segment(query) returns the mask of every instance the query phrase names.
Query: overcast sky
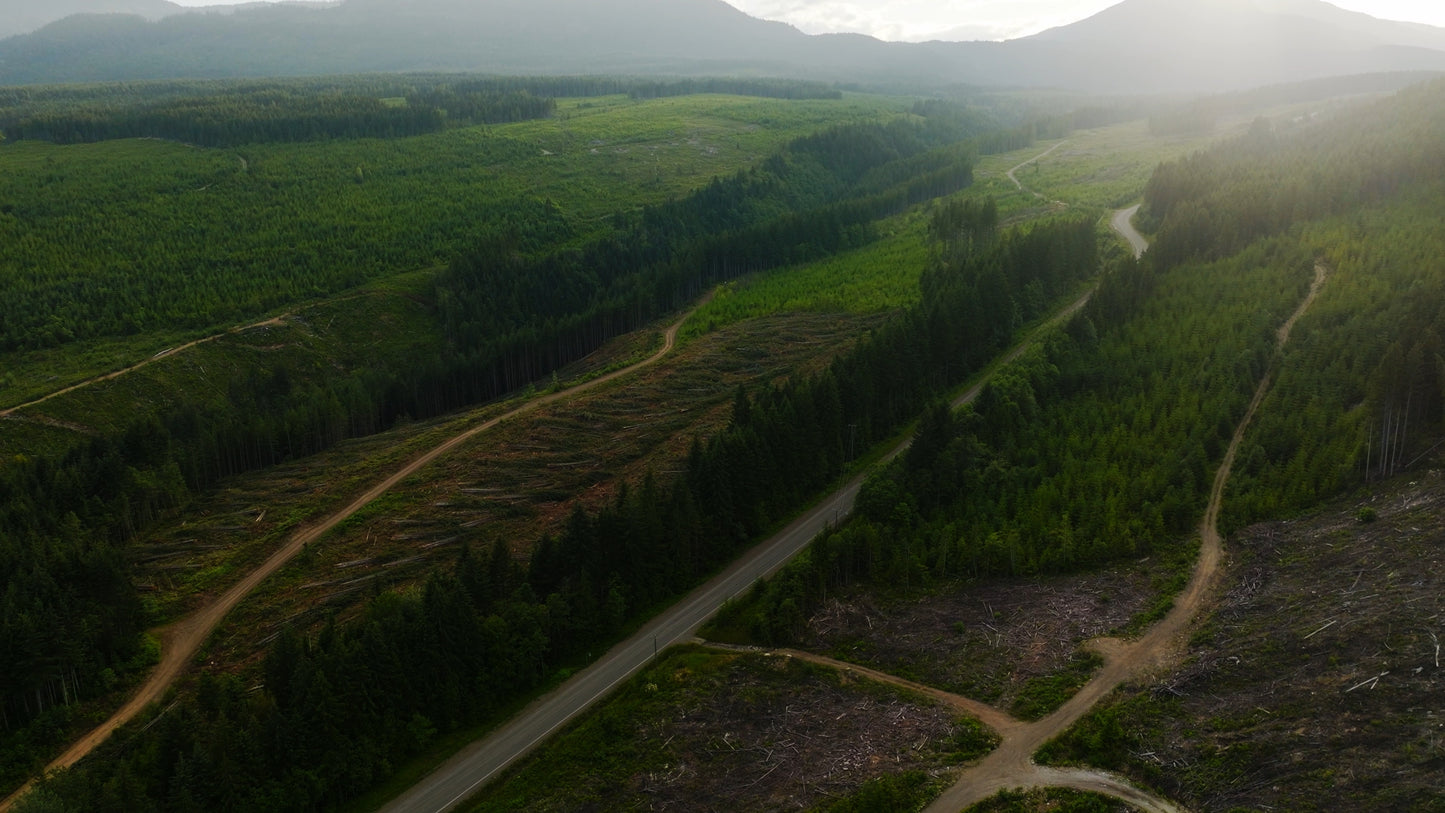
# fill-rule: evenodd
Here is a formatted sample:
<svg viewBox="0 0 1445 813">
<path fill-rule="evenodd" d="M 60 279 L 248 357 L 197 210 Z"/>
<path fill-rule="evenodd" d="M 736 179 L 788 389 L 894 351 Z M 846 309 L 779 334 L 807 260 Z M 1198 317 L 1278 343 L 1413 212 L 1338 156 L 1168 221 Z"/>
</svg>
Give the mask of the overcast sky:
<svg viewBox="0 0 1445 813">
<path fill-rule="evenodd" d="M 726 0 L 751 15 L 788 22 L 809 33 L 848 31 L 869 34 L 887 40 L 944 40 L 1005 39 L 1036 33 L 1045 29 L 1074 22 L 1117 4 L 1120 0 Z M 1440 0 L 1334 0 L 1334 5 L 1388 19 L 1407 20 L 1445 26 L 1445 3 Z"/>
<path fill-rule="evenodd" d="M 1016 38 L 1082 19 L 1115 4 L 1120 0 L 726 0 L 733 5 L 754 16 L 787 22 L 808 33 L 841 32 L 866 33 L 886 40 L 963 40 Z M 1445 26 L 1445 3 L 1440 0 L 1334 0 L 1335 5 L 1388 19 L 1407 20 Z M 184 6 L 201 6 L 232 2 L 237 0 L 173 0 Z"/>
</svg>

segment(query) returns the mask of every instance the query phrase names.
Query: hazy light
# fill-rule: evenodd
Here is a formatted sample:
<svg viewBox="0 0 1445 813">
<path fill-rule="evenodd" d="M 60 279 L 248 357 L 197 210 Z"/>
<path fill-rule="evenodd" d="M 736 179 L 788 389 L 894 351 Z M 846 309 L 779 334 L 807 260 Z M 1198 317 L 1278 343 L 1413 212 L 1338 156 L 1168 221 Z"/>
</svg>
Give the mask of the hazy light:
<svg viewBox="0 0 1445 813">
<path fill-rule="evenodd" d="M 952 40 L 1005 39 L 1024 36 L 1085 18 L 1115 4 L 1120 0 L 727 0 L 730 4 L 754 16 L 787 22 L 808 33 L 846 32 L 863 33 L 889 40 L 947 39 Z M 1440 0 L 1336 0 L 1333 5 L 1383 18 L 1445 26 L 1445 3 Z M 180 5 L 193 7 L 232 4 L 235 0 L 172 0 Z"/>
<path fill-rule="evenodd" d="M 1119 2 L 1119 0 L 726 0 L 752 16 L 787 22 L 808 33 L 843 32 L 863 33 L 890 40 L 950 39 L 957 40 L 1017 38 L 1086 18 Z M 1437 0 L 1339 0 L 1333 5 L 1383 18 L 1419 22 L 1445 26 L 1445 4 Z"/>
</svg>

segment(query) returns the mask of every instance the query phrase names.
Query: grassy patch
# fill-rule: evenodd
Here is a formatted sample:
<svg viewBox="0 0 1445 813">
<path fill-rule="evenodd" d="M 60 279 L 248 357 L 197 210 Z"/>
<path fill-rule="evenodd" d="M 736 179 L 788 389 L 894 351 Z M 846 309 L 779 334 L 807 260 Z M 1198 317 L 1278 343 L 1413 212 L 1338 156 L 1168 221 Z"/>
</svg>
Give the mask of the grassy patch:
<svg viewBox="0 0 1445 813">
<path fill-rule="evenodd" d="M 680 333 L 680 338 L 687 339 L 762 316 L 793 312 L 841 313 L 876 313 L 905 307 L 918 301 L 918 279 L 931 258 L 925 240 L 927 215 L 917 210 L 882 222 L 877 227 L 882 236 L 870 245 L 813 263 L 776 270 L 722 286 L 712 301 L 702 307 Z"/>
<path fill-rule="evenodd" d="M 1130 806 L 1106 796 L 1064 789 L 1036 789 L 1027 791 L 1005 791 L 985 801 L 967 808 L 967 813 L 1123 813 L 1134 809 Z"/>
<path fill-rule="evenodd" d="M 1070 657 L 1064 668 L 1049 674 L 1037 676 L 1025 682 L 1019 689 L 1010 707 L 1011 714 L 1020 719 L 1029 721 L 1041 719 L 1059 708 L 1092 678 L 1093 674 L 1103 665 L 1103 659 L 1094 653 L 1080 652 Z"/>
</svg>

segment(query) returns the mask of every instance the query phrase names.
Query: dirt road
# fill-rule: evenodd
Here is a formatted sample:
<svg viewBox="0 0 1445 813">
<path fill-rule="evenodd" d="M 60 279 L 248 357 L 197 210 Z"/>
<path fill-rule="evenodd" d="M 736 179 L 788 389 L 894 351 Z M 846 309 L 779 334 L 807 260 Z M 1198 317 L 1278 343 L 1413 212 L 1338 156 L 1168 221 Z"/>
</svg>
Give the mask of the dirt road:
<svg viewBox="0 0 1445 813">
<path fill-rule="evenodd" d="M 1029 192 L 1036 198 L 1055 205 L 1066 206 L 1069 205 L 1061 201 L 1049 200 L 1042 194 L 1028 188 L 1017 178 L 1016 173 L 1020 170 L 1043 159 L 1068 143 L 1067 141 L 1061 141 L 1039 155 L 1021 163 L 1006 172 L 1008 178 L 1020 191 Z"/>
<path fill-rule="evenodd" d="M 213 602 L 180 621 L 157 631 L 162 645 L 162 660 L 132 698 L 106 722 L 86 735 L 46 768 L 47 772 L 69 767 L 86 755 L 118 728 L 161 697 L 183 671 L 209 635 L 226 615 L 263 581 L 282 567 L 310 544 L 422 468 L 478 435 L 504 422 L 548 404 L 571 397 L 656 363 L 673 349 L 679 329 L 695 310 L 710 299 L 710 295 L 665 331 L 663 347 L 647 359 L 600 377 L 530 401 L 507 413 L 491 419 L 456 435 L 415 459 L 355 499 L 344 508 L 311 525 L 300 528 L 285 544 L 260 565 Z M 0 813 L 7 810 L 30 786 L 32 781 L 0 803 Z"/>
<path fill-rule="evenodd" d="M 956 813 L 1005 789 L 1050 786 L 1095 791 L 1120 798 L 1148 811 L 1181 811 L 1167 801 L 1156 799 L 1118 779 L 1098 772 L 1044 768 L 1032 763 L 1032 755 L 1049 740 L 1064 732 L 1094 707 L 1103 698 L 1127 680 L 1175 662 L 1182 650 L 1187 629 L 1202 609 L 1219 576 L 1223 548 L 1217 524 L 1224 493 L 1239 446 L 1272 381 L 1272 374 L 1266 374 L 1239 424 L 1214 479 L 1208 506 L 1200 528 L 1201 550 L 1191 580 L 1166 617 L 1137 640 L 1127 642 L 1110 639 L 1092 642 L 1106 663 L 1097 675 L 1059 710 L 1040 721 L 1004 731 L 1001 747 L 962 774 L 956 784 L 925 810 L 929 813 Z M 1318 264 L 1309 294 L 1276 334 L 1281 348 L 1288 340 L 1294 325 L 1313 303 L 1327 278 L 1327 268 Z M 1148 801 L 1146 805 L 1136 801 L 1134 796 Z"/>
<path fill-rule="evenodd" d="M 259 322 L 230 329 L 224 332 L 205 337 L 159 352 L 147 359 L 112 372 L 85 380 L 48 394 L 40 398 L 11 407 L 0 410 L 0 420 L 15 413 L 100 382 L 112 380 L 134 372 L 160 360 L 196 346 L 252 329 L 271 326 L 281 326 L 291 314 L 285 314 Z"/>
</svg>

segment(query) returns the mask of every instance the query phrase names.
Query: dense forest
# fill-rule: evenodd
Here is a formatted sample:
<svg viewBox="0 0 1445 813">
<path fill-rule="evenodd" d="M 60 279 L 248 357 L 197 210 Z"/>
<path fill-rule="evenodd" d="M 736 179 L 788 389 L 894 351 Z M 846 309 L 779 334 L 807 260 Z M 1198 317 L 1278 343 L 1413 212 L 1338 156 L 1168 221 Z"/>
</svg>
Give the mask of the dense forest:
<svg viewBox="0 0 1445 813">
<path fill-rule="evenodd" d="M 828 484 L 852 458 L 912 419 L 923 405 L 988 361 L 1020 327 L 1096 271 L 1095 224 L 1082 219 L 1039 225 L 1025 232 L 995 236 L 988 208 L 940 216 L 938 229 L 968 228 L 981 259 L 931 277 L 924 303 L 899 315 L 818 376 L 755 393 L 738 392 L 730 427 L 705 443 L 695 442 L 684 472 L 665 484 L 650 476 L 595 516 L 576 511 L 559 537 L 541 539 L 526 570 L 516 565 L 501 542 L 485 557 L 464 549 L 452 573 L 434 575 L 418 592 L 379 596 L 362 620 L 328 628 L 313 640 L 287 635 L 277 640 L 265 663 L 264 691 L 249 694 L 236 678 L 205 678 L 195 700 L 183 700 L 138 739 L 115 738 L 93 760 L 47 784 L 35 803 L 83 810 L 312 809 L 332 807 L 373 783 L 439 735 L 483 720 L 588 650 L 618 634 L 629 620 L 699 581 L 755 536 Z"/>
<path fill-rule="evenodd" d="M 785 99 L 839 99 L 842 91 L 817 83 L 783 80 L 697 79 L 668 81 L 590 77 L 530 78 L 476 78 L 422 75 L 399 80 L 395 77 L 349 77 L 321 80 L 274 80 L 183 82 L 150 82 L 77 86 L 0 88 L 0 136 L 5 140 L 35 140 L 69 144 L 131 138 L 159 138 L 212 148 L 234 147 L 246 144 L 364 138 L 401 138 L 439 131 L 444 128 L 523 121 L 553 115 L 557 98 L 626 94 L 638 99 L 713 93 Z"/>
<path fill-rule="evenodd" d="M 441 319 L 455 355 L 432 374 L 447 384 L 426 389 L 455 392 L 465 402 L 509 391 L 583 355 L 605 339 L 630 330 L 692 298 L 715 283 L 753 272 L 818 258 L 872 239 L 869 224 L 908 206 L 961 189 L 971 182 L 972 152 L 967 143 L 948 144 L 947 130 L 900 121 L 891 124 L 849 126 L 800 140 L 759 168 L 713 183 L 683 201 L 621 217 L 614 235 L 577 249 L 526 260 L 526 235 L 501 233 L 439 274 L 435 295 Z"/>
<path fill-rule="evenodd" d="M 1343 488 L 1401 471 L 1438 448 L 1445 389 L 1445 355 L 1441 352 L 1442 232 L 1432 213 L 1445 193 L 1439 186 L 1445 118 L 1445 83 L 1436 82 L 1285 137 L 1261 120 L 1244 137 L 1158 169 L 1146 195 L 1146 215 L 1159 231 L 1142 264 L 1124 260 L 1108 272 L 1090 305 L 1063 330 L 992 380 L 975 406 L 954 413 L 941 404 L 929 409 L 909 452 L 865 483 L 853 521 L 824 538 L 722 622 L 765 643 L 788 641 L 828 593 L 858 583 L 904 587 L 941 580 L 1069 572 L 1160 550 L 1189 533 L 1201 514 L 1214 469 L 1256 382 L 1271 369 L 1278 377 L 1241 452 L 1225 506 L 1230 526 L 1308 507 Z M 1325 294 L 1281 358 L 1274 350 L 1274 331 L 1306 290 L 1319 263 L 1331 273 Z"/>
</svg>

